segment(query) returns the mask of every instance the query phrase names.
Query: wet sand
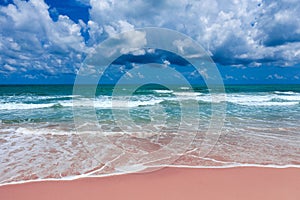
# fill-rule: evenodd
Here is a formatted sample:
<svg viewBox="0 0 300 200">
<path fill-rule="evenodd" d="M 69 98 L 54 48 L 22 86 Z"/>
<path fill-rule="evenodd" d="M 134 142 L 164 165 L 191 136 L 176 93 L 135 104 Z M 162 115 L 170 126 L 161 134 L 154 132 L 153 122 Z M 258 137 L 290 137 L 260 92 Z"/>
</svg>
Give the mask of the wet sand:
<svg viewBox="0 0 300 200">
<path fill-rule="evenodd" d="M 12 185 L 0 186 L 0 200 L 54 200 L 80 200 L 84 199 L 95 200 L 103 199 L 116 200 L 125 199 L 132 200 L 136 199 L 151 200 L 198 200 L 202 199 L 217 200 L 235 200 L 233 199 L 242 200 L 300 200 L 300 168 L 295 168 L 275 169 L 275 168 L 239 167 L 234 168 L 220 169 L 198 169 L 176 168 L 166 168 L 149 173 L 143 173 L 131 174 L 97 178 L 85 178 L 69 181 L 51 181 L 35 182 Z"/>
</svg>

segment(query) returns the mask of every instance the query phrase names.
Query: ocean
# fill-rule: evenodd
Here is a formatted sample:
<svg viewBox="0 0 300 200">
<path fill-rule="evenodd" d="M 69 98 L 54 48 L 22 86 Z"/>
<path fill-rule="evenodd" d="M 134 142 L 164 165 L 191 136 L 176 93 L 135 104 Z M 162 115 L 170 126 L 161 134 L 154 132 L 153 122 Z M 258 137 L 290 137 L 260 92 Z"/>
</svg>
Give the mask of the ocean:
<svg viewBox="0 0 300 200">
<path fill-rule="evenodd" d="M 192 88 L 176 86 L 169 88 L 154 84 L 140 87 L 130 93 L 133 86 L 125 85 L 119 88 L 118 95 L 114 95 L 114 85 L 108 85 L 98 86 L 94 96 L 85 95 L 85 91 L 89 90 L 89 85 L 82 86 L 82 92 L 74 94 L 72 85 L 6 85 L 0 86 L 0 184 L 20 183 L 26 181 L 61 179 L 73 179 L 90 176 L 107 176 L 135 172 L 145 172 L 167 166 L 180 167 L 209 168 L 219 168 L 247 166 L 274 167 L 278 168 L 293 167 L 300 167 L 300 85 L 227 85 L 225 93 L 215 94 L 226 98 L 212 98 L 211 91 L 204 86 L 193 85 Z"/>
</svg>

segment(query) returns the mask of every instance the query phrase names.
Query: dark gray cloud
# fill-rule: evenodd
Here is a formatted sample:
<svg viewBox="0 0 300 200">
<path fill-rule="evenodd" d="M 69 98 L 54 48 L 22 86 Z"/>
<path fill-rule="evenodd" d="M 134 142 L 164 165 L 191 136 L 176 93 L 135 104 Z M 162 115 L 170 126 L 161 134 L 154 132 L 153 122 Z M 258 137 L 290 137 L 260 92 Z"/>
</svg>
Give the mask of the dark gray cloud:
<svg viewBox="0 0 300 200">
<path fill-rule="evenodd" d="M 123 55 L 113 62 L 113 64 L 123 65 L 129 63 L 138 63 L 142 64 L 153 63 L 158 63 L 162 64 L 166 62 L 169 62 L 170 64 L 177 65 L 185 66 L 189 64 L 186 60 L 179 56 L 173 53 L 167 51 L 156 49 L 155 51 L 148 53 L 150 52 L 145 51 L 146 53 L 142 55 L 125 54 Z"/>
</svg>

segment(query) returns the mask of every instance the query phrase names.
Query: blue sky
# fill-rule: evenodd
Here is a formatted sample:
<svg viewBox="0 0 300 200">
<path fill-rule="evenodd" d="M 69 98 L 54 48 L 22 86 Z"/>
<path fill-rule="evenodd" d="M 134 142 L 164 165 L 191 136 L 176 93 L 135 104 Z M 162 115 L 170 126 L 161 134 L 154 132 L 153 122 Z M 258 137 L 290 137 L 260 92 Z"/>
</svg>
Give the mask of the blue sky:
<svg viewBox="0 0 300 200">
<path fill-rule="evenodd" d="M 189 36 L 199 43 L 211 56 L 218 67 L 225 83 L 229 84 L 240 83 L 247 84 L 264 83 L 268 84 L 279 83 L 300 83 L 300 5 L 297 0 L 266 1 L 258 0 L 240 0 L 224 1 L 220 0 L 202 1 L 193 1 L 179 0 L 175 1 L 137 0 L 133 1 L 129 0 L 118 1 L 114 0 L 34 0 L 24 1 L 18 0 L 0 0 L 0 84 L 57 83 L 73 83 L 80 65 L 84 60 L 87 54 L 93 50 L 95 46 L 114 34 L 138 28 L 149 27 L 161 27 L 173 29 Z M 137 65 L 142 65 L 148 61 L 160 63 L 168 62 L 184 71 L 189 72 L 190 68 L 184 68 L 185 64 L 182 60 L 162 51 L 157 51 L 138 56 L 126 55 L 119 59 L 114 65 L 123 65 L 129 69 Z M 115 67 L 111 75 L 118 73 L 119 67 Z M 197 82 L 197 78 L 193 78 L 192 82 Z"/>
</svg>

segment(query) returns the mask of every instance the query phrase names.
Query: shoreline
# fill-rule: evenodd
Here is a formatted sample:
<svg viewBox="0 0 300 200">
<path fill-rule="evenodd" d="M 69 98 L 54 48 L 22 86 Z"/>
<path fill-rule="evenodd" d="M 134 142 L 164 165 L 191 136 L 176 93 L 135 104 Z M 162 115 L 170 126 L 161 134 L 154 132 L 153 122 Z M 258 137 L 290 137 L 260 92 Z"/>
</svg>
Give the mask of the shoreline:
<svg viewBox="0 0 300 200">
<path fill-rule="evenodd" d="M 255 199 L 284 199 L 293 200 L 300 199 L 300 168 L 282 168 L 248 167 L 218 168 L 185 168 L 167 167 L 156 171 L 145 173 L 135 173 L 102 177 L 85 177 L 72 180 L 63 180 L 39 181 L 16 184 L 11 184 L 0 186 L 0 199 L 9 200 L 62 199 L 70 199 L 74 200 L 81 199 L 148 199 L 154 200 L 165 199 Z"/>
<path fill-rule="evenodd" d="M 150 172 L 142 172 L 145 170 L 131 171 L 125 172 L 117 172 L 109 174 L 93 175 L 86 175 L 86 174 L 70 176 L 58 178 L 37 179 L 20 181 L 14 182 L 0 183 L 0 188 L 6 186 L 12 185 L 27 184 L 31 183 L 48 182 L 69 181 L 73 181 L 87 178 L 102 178 L 118 176 L 122 176 L 126 175 L 135 174 L 152 173 L 152 168 L 158 168 L 158 170 L 153 170 L 153 172 L 166 168 L 175 169 L 179 168 L 180 169 L 221 169 L 242 168 L 258 168 L 285 169 L 299 169 L 300 171 L 300 165 L 289 164 L 287 165 L 268 165 L 252 164 L 249 164 L 245 165 L 237 165 L 215 166 L 200 166 L 202 167 L 196 166 L 174 165 L 159 166 L 155 166 L 147 168 L 146 167 L 145 171 L 150 168 Z"/>
</svg>

